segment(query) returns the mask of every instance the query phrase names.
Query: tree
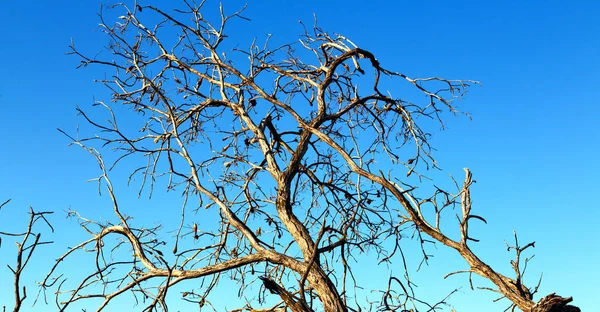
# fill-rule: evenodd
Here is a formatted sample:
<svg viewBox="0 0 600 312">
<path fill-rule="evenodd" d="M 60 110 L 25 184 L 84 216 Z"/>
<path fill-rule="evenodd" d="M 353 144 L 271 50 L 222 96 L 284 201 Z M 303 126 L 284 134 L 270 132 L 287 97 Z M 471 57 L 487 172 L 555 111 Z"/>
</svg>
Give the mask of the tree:
<svg viewBox="0 0 600 312">
<path fill-rule="evenodd" d="M 212 22 L 204 16 L 204 1 L 198 6 L 185 2 L 182 9 L 168 11 L 152 6 L 115 6 L 122 14 L 112 20 L 101 13 L 101 27 L 108 37 L 107 56 L 90 57 L 72 45 L 72 54 L 81 58 L 81 66 L 100 65 L 114 73 L 101 81 L 112 93 L 111 103 L 95 103 L 109 115 L 108 122 L 78 107 L 79 114 L 101 134 L 88 137 L 70 136 L 74 143 L 94 155 L 102 172 L 97 181 L 106 189 L 113 205 L 114 221 L 93 221 L 70 211 L 91 236 L 63 254 L 41 284 L 43 289 L 55 288 L 57 306 L 61 311 L 83 300 L 100 298 L 99 311 L 128 291 L 145 300 L 145 310 L 167 310 L 169 290 L 189 287 L 180 298 L 210 308 L 211 294 L 225 275 L 237 281 L 240 296 L 259 286 L 281 300 L 266 310 L 285 308 L 295 311 L 434 310 L 445 304 L 446 298 L 432 305 L 416 297 L 407 267 L 403 276 L 390 276 L 377 302 L 366 303 L 356 300 L 360 281 L 354 280 L 354 258 L 362 254 L 376 254 L 382 263 L 403 257 L 401 238 L 409 232 L 421 246 L 423 262 L 428 260 L 428 244 L 435 242 L 457 251 L 469 267 L 460 273 L 485 277 L 493 286 L 484 288 L 497 292 L 523 311 L 560 311 L 579 310 L 566 304 L 573 300 L 550 294 L 536 303 L 533 299 L 539 286 L 528 287 L 522 283 L 525 263 L 520 254 L 535 244 L 520 245 L 515 234 L 513 276 L 499 274 L 472 251 L 469 245 L 477 241 L 469 230 L 470 222 L 487 222 L 471 210 L 470 189 L 475 180 L 466 168 L 464 182 L 451 191 L 428 184 L 426 172 L 438 168 L 430 141 L 430 133 L 452 115 L 463 115 L 454 104 L 475 81 L 452 80 L 436 77 L 416 78 L 385 68 L 371 51 L 360 48 L 344 36 L 329 34 L 317 26 L 306 28 L 300 42 L 271 47 L 268 38 L 263 45 L 253 41 L 246 50 L 230 44 L 225 28 L 233 19 L 245 20 L 241 11 L 228 15 L 221 6 L 219 20 Z M 140 192 L 152 195 L 157 187 L 180 191 L 184 202 L 180 208 L 165 208 L 165 215 L 180 214 L 181 220 L 171 239 L 162 240 L 160 226 L 147 227 L 124 214 L 109 175 L 115 166 L 128 167 L 133 162 L 130 179 L 140 179 Z M 93 272 L 69 289 L 60 272 L 63 261 L 84 250 L 96 253 Z M 417 102 L 384 90 L 406 88 L 425 97 L 414 96 Z M 258 300 L 249 300 L 241 310 L 254 310 L 266 302 L 259 296 Z M 101 152 L 108 150 L 115 158 L 107 163 Z M 216 217 L 217 222 L 201 222 Z"/>
<path fill-rule="evenodd" d="M 36 224 L 43 220 L 53 233 L 54 229 L 50 224 L 46 216 L 54 213 L 49 211 L 37 212 L 30 207 L 29 210 L 29 219 L 25 231 L 16 233 L 0 231 L 0 249 L 2 246 L 2 237 L 15 238 L 21 238 L 21 240 L 16 242 L 16 259 L 14 265 L 6 264 L 13 276 L 13 286 L 12 290 L 14 294 L 14 305 L 13 312 L 21 311 L 21 307 L 28 296 L 27 287 L 22 284 L 22 274 L 32 258 L 39 246 L 53 243 L 50 241 L 45 241 L 41 240 L 42 233 L 35 231 Z M 10 202 L 10 199 L 0 204 L 0 211 Z M 3 312 L 6 312 L 6 306 L 3 306 Z"/>
</svg>

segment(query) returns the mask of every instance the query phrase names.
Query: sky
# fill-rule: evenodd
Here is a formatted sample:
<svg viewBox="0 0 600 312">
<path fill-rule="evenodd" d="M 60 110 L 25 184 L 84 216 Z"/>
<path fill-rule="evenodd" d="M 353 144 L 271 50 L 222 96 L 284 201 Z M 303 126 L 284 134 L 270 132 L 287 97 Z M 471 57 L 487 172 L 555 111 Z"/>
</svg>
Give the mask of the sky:
<svg viewBox="0 0 600 312">
<path fill-rule="evenodd" d="M 233 27 L 231 34 L 241 38 L 264 37 L 268 34 L 284 42 L 295 40 L 302 31 L 299 20 L 310 26 L 315 13 L 322 28 L 345 35 L 358 45 L 372 51 L 383 65 L 413 77 L 432 76 L 480 81 L 458 105 L 472 115 L 472 120 L 456 118 L 449 121 L 447 130 L 435 134 L 438 161 L 447 172 L 462 178 L 462 168 L 471 168 L 477 183 L 472 190 L 475 209 L 488 220 L 489 225 L 476 227 L 480 243 L 474 249 L 501 272 L 509 272 L 511 255 L 506 252 L 505 244 L 516 230 L 522 241 L 536 241 L 535 256 L 530 265 L 532 279 L 544 272 L 540 294 L 555 293 L 574 297 L 574 304 L 586 311 L 593 311 L 599 290 L 600 271 L 596 265 L 600 250 L 598 188 L 600 137 L 597 119 L 600 114 L 598 83 L 600 79 L 600 21 L 597 17 L 600 5 L 597 1 L 336 1 L 282 1 L 249 1 L 245 15 L 252 20 Z M 0 125 L 3 141 L 0 151 L 0 201 L 13 200 L 0 211 L 0 231 L 15 231 L 23 228 L 28 207 L 55 212 L 51 220 L 58 230 L 52 237 L 59 249 L 83 234 L 74 221 L 64 218 L 69 208 L 100 218 L 109 212 L 106 196 L 98 197 L 95 184 L 85 182 L 98 175 L 98 167 L 90 156 L 81 150 L 67 147 L 69 141 L 57 128 L 73 133 L 83 121 L 76 116 L 75 106 L 88 107 L 96 100 L 109 100 L 109 93 L 92 79 L 102 78 L 103 71 L 96 68 L 76 69 L 79 59 L 65 54 L 72 39 L 78 47 L 90 52 L 99 51 L 106 40 L 97 27 L 100 1 L 33 1 L 26 2 L 0 1 L 0 106 L 4 117 Z M 507 303 L 492 303 L 493 295 L 463 287 L 450 301 L 455 311 L 504 311 Z M 12 261 L 13 244 L 3 243 L 0 249 L 0 306 L 10 304 L 7 261 Z M 448 272 L 460 265 L 460 260 L 441 249 L 428 270 L 431 274 Z M 48 266 L 48 262 L 62 251 L 47 248 L 43 255 L 32 258 L 32 270 L 24 276 L 37 280 Z M 459 277 L 428 283 L 426 272 L 421 288 L 449 289 L 466 281 Z M 225 7 L 232 11 L 245 3 L 237 0 L 225 2 Z M 32 308 L 26 304 L 24 311 L 48 311 L 42 306 Z M 156 207 L 139 207 L 154 212 Z"/>
</svg>

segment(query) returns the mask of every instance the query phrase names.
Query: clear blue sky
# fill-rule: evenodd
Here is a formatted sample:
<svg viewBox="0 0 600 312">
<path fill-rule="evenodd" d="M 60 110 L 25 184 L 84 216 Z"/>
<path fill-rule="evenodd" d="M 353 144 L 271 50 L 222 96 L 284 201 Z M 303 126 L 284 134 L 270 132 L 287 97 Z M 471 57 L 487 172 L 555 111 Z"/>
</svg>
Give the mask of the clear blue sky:
<svg viewBox="0 0 600 312">
<path fill-rule="evenodd" d="M 596 263 L 600 255 L 599 173 L 600 61 L 600 1 L 296 1 L 251 1 L 245 15 L 252 19 L 252 23 L 237 23 L 230 36 L 263 37 L 270 32 L 280 41 L 293 41 L 302 30 L 297 20 L 311 24 L 313 12 L 317 15 L 320 26 L 329 31 L 342 33 L 359 45 L 374 52 L 383 65 L 411 76 L 442 76 L 447 78 L 480 80 L 483 86 L 473 88 L 460 107 L 472 114 L 474 120 L 452 119 L 446 132 L 436 134 L 434 142 L 442 168 L 462 178 L 462 167 L 470 167 L 478 182 L 472 191 L 475 207 L 490 223 L 477 229 L 481 242 L 476 249 L 500 271 L 509 272 L 511 255 L 506 252 L 504 240 L 510 240 L 513 229 L 519 232 L 522 241 L 536 240 L 535 259 L 531 262 L 530 283 L 542 270 L 545 274 L 540 294 L 555 292 L 564 296 L 574 296 L 576 304 L 586 311 L 596 310 L 600 273 Z M 92 217 L 110 214 L 105 198 L 98 198 L 94 184 L 84 182 L 98 174 L 94 161 L 81 150 L 66 147 L 68 140 L 57 131 L 57 127 L 73 132 L 82 120 L 75 117 L 75 106 L 88 107 L 95 100 L 109 100 L 109 93 L 91 81 L 104 75 L 100 68 L 77 70 L 78 58 L 65 55 L 71 38 L 84 50 L 97 52 L 106 41 L 97 28 L 99 1 L 35 1 L 1 1 L 0 7 L 0 103 L 3 119 L 0 125 L 3 141 L 0 151 L 0 203 L 11 197 L 14 201 L 0 212 L 0 230 L 15 230 L 22 224 L 29 205 L 39 210 L 56 210 L 53 220 L 59 231 L 52 237 L 57 245 L 34 258 L 29 276 L 38 280 L 49 262 L 56 257 L 76 235 L 82 235 L 75 222 L 65 220 L 64 211 L 70 207 Z M 502 311 L 507 305 L 491 303 L 494 297 L 481 291 L 473 292 L 466 287 L 450 301 L 457 311 Z M 14 244 L 4 243 L 0 251 L 0 307 L 12 299 L 4 287 L 11 287 L 5 263 Z M 441 250 L 429 269 L 431 274 L 466 268 L 456 259 Z M 455 276 L 449 281 L 416 280 L 422 293 L 428 287 L 450 291 L 453 285 L 466 280 Z M 225 2 L 225 8 L 231 11 L 244 4 L 238 0 Z"/>
</svg>

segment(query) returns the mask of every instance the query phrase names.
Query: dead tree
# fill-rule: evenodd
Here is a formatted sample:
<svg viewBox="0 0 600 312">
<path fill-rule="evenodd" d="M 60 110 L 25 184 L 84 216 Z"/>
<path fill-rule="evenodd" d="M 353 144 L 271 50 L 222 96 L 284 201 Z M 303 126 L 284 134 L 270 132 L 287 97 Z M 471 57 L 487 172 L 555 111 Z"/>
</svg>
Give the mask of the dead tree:
<svg viewBox="0 0 600 312">
<path fill-rule="evenodd" d="M 54 231 L 46 216 L 53 213 L 48 211 L 40 212 L 36 212 L 30 206 L 29 213 L 29 220 L 27 226 L 23 232 L 6 232 L 0 229 L 0 248 L 2 259 L 9 259 L 12 253 L 7 245 L 2 246 L 3 238 L 21 238 L 16 243 L 16 250 L 15 255 L 16 259 L 14 263 L 7 263 L 7 267 L 13 275 L 12 281 L 13 285 L 12 290 L 14 294 L 14 303 L 13 312 L 21 311 L 24 302 L 28 297 L 26 282 L 22 277 L 25 269 L 30 262 L 34 254 L 39 246 L 52 243 L 51 241 L 41 241 L 42 234 L 34 229 L 39 221 L 44 221 L 51 231 Z M 11 201 L 6 199 L 0 206 L 0 210 Z M 9 288 L 4 288 L 6 281 L 0 281 L 3 289 L 9 290 Z M 6 305 L 2 305 L 2 311 L 6 312 Z M 4 218 L 5 221 L 11 218 Z"/>
<path fill-rule="evenodd" d="M 299 41 L 275 47 L 254 40 L 244 49 L 225 32 L 231 21 L 247 22 L 241 11 L 228 15 L 221 6 L 219 16 L 212 21 L 203 0 L 199 6 L 184 2 L 179 9 L 165 10 L 149 5 L 117 5 L 99 16 L 109 44 L 93 58 L 73 45 L 71 53 L 81 58 L 81 67 L 98 64 L 111 73 L 101 81 L 112 93 L 111 101 L 95 103 L 101 111 L 77 110 L 98 134 L 72 136 L 73 141 L 96 157 L 102 172 L 97 182 L 104 184 L 113 203 L 114 220 L 100 223 L 74 213 L 91 237 L 61 256 L 42 284 L 44 288 L 56 287 L 57 307 L 63 310 L 83 299 L 102 299 L 97 309 L 102 311 L 114 298 L 130 293 L 147 300 L 145 310 L 167 310 L 167 293 L 178 290 L 182 299 L 211 307 L 210 295 L 224 275 L 238 282 L 241 297 L 254 288 L 267 289 L 282 300 L 272 308 L 286 308 L 296 311 L 356 311 L 364 308 L 381 311 L 434 310 L 444 305 L 446 298 L 433 305 L 416 298 L 408 272 L 401 277 L 391 275 L 377 302 L 357 302 L 359 281 L 354 280 L 352 259 L 360 253 L 371 253 L 386 263 L 402 257 L 400 239 L 404 233 L 413 233 L 427 261 L 426 242 L 435 242 L 455 250 L 466 261 L 467 269 L 456 273 L 476 274 L 492 282 L 487 288 L 510 300 L 511 308 L 526 311 L 557 311 L 572 299 L 552 295 L 535 304 L 533 297 L 538 288 L 524 286 L 521 253 L 534 244 L 509 246 L 516 254 L 513 277 L 502 275 L 481 260 L 468 246 L 476 240 L 469 230 L 470 222 L 485 222 L 484 218 L 471 212 L 470 189 L 474 181 L 468 168 L 463 185 L 451 191 L 431 186 L 426 175 L 429 170 L 438 168 L 429 142 L 431 131 L 444 126 L 446 118 L 461 114 L 454 102 L 476 81 L 450 80 L 438 77 L 414 78 L 385 67 L 372 52 L 358 46 L 342 35 L 328 33 L 316 26 L 306 28 Z M 167 190 L 177 190 L 183 194 L 183 206 L 164 207 L 164 217 L 177 215 L 182 218 L 170 241 L 158 240 L 160 227 L 147 228 L 128 217 L 116 196 L 109 174 L 110 168 L 128 169 L 120 161 L 140 164 L 131 170 L 131 179 L 139 179 L 140 193 L 153 194 L 164 177 Z M 86 250 L 96 254 L 92 272 L 69 290 L 59 274 L 62 263 L 74 254 Z M 456 228 L 443 228 L 441 219 L 456 218 Z M 106 163 L 100 152 L 109 150 L 116 160 Z M 263 300 L 249 300 L 243 309 L 251 310 Z M 109 255 L 129 255 L 129 259 L 114 260 Z M 389 89 L 422 96 L 395 95 Z M 116 245 L 107 242 L 117 236 Z M 449 234 L 455 229 L 458 240 Z"/>
</svg>

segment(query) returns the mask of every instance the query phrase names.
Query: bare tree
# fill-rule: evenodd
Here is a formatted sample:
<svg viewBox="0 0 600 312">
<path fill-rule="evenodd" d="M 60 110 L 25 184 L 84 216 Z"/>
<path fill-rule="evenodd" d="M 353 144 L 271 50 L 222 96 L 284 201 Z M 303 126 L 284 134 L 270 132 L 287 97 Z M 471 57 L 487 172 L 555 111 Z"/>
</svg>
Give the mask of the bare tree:
<svg viewBox="0 0 600 312">
<path fill-rule="evenodd" d="M 7 264 L 8 268 L 14 276 L 12 280 L 13 284 L 14 302 L 13 312 L 21 311 L 24 302 L 28 296 L 27 289 L 22 280 L 22 274 L 29 263 L 38 246 L 52 243 L 51 241 L 41 241 L 41 233 L 34 230 L 35 225 L 42 219 L 53 233 L 54 229 L 46 218 L 47 215 L 52 214 L 52 212 L 36 212 L 30 206 L 29 213 L 29 220 L 26 228 L 24 232 L 5 232 L 0 230 L 0 248 L 2 248 L 2 237 L 17 238 L 21 238 L 20 242 L 15 242 L 16 246 L 16 260 L 14 265 Z M 0 206 L 0 210 L 11 201 L 6 199 Z M 3 312 L 6 312 L 6 305 L 2 305 Z M 1 258 L 8 258 L 4 256 Z"/>
<path fill-rule="evenodd" d="M 95 156 L 103 174 L 96 180 L 106 188 L 113 205 L 114 221 L 96 222 L 71 211 L 91 237 L 61 256 L 42 284 L 43 288 L 56 288 L 56 304 L 60 311 L 84 299 L 101 299 L 98 310 L 102 310 L 116 298 L 132 292 L 135 299 L 144 298 L 145 311 L 168 310 L 167 293 L 178 290 L 180 298 L 213 309 L 210 295 L 225 276 L 236 281 L 246 305 L 238 310 L 287 309 L 294 311 L 378 311 L 439 310 L 446 304 L 446 297 L 433 305 L 420 299 L 415 293 L 400 241 L 403 235 L 412 236 L 421 247 L 424 263 L 429 258 L 428 243 L 438 243 L 454 250 L 466 261 L 467 269 L 457 272 L 469 275 L 480 275 L 492 284 L 480 287 L 497 293 L 510 301 L 509 309 L 527 311 L 556 311 L 579 310 L 565 305 L 572 300 L 551 294 L 536 303 L 533 297 L 539 286 L 528 287 L 522 283 L 527 261 L 520 255 L 534 243 L 522 245 L 515 239 L 514 277 L 502 275 L 481 260 L 468 246 L 477 241 L 469 230 L 470 223 L 486 220 L 472 211 L 470 196 L 472 173 L 466 168 L 464 182 L 451 191 L 432 186 L 425 173 L 438 168 L 430 142 L 431 130 L 443 127 L 448 116 L 463 115 L 454 104 L 475 81 L 451 80 L 437 77 L 413 78 L 384 67 L 372 52 L 359 47 L 342 35 L 327 33 L 317 26 L 307 27 L 298 42 L 270 47 L 269 38 L 259 44 L 255 39 L 245 50 L 231 43 L 225 28 L 233 20 L 246 20 L 241 10 L 229 15 L 220 7 L 220 19 L 209 19 L 203 1 L 198 6 L 185 1 L 182 8 L 166 11 L 150 5 L 114 6 L 110 16 L 100 13 L 101 27 L 110 40 L 103 52 L 92 58 L 72 45 L 72 54 L 81 58 L 81 66 L 98 65 L 112 71 L 108 78 L 100 80 L 112 93 L 111 103 L 95 103 L 110 117 L 104 123 L 97 112 L 77 110 L 99 133 L 89 137 L 70 136 L 74 142 Z M 164 178 L 167 190 L 178 190 L 182 195 L 182 206 L 164 207 L 164 216 L 179 215 L 181 219 L 170 239 L 159 238 L 160 226 L 148 228 L 124 214 L 108 173 L 123 160 L 140 165 L 131 170 L 130 180 L 139 179 L 140 193 L 152 194 Z M 381 287 L 377 301 L 360 301 L 354 258 L 365 253 L 376 255 L 383 264 L 398 258 L 406 274 L 389 277 L 389 283 Z M 82 250 L 95 253 L 94 271 L 70 288 L 60 273 L 62 262 Z M 280 302 L 265 308 L 265 291 Z M 115 157 L 106 164 L 101 152 L 108 150 Z M 393 95 L 385 89 L 400 90 L 407 95 Z M 257 286 L 264 290 L 258 299 L 253 296 Z"/>
</svg>

